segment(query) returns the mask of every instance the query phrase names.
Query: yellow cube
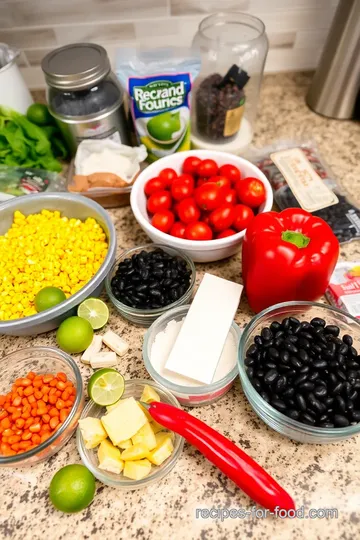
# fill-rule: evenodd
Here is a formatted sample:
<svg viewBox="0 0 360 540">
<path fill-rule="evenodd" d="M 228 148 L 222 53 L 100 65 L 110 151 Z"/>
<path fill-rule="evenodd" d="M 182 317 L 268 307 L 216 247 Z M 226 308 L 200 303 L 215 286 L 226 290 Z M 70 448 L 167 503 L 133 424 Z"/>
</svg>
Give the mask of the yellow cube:
<svg viewBox="0 0 360 540">
<path fill-rule="evenodd" d="M 124 476 L 134 480 L 139 480 L 146 477 L 150 473 L 151 469 L 151 464 L 148 459 L 144 459 L 137 461 L 129 461 L 125 462 L 123 473 Z"/>
<path fill-rule="evenodd" d="M 102 424 L 115 447 L 122 441 L 129 439 L 136 434 L 136 433 L 147 421 L 146 417 L 142 410 L 138 406 L 136 401 L 133 397 L 122 399 L 118 406 L 101 418 Z"/>
<path fill-rule="evenodd" d="M 145 384 L 142 394 L 140 398 L 140 401 L 147 403 L 151 403 L 153 401 L 161 401 L 160 397 L 156 391 L 150 386 Z"/>
<path fill-rule="evenodd" d="M 153 431 L 155 434 L 166 429 L 165 427 L 158 423 L 154 420 L 151 421 L 151 426 Z"/>
<path fill-rule="evenodd" d="M 149 423 L 146 423 L 132 438 L 132 443 L 135 445 L 140 443 L 145 445 L 148 449 L 149 450 L 153 450 L 157 445 L 155 435 Z"/>
<path fill-rule="evenodd" d="M 156 465 L 160 465 L 172 454 L 173 450 L 173 444 L 170 438 L 166 437 L 155 449 L 148 454 L 148 458 L 150 462 Z"/>
<path fill-rule="evenodd" d="M 121 459 L 120 454 L 120 450 L 111 444 L 110 440 L 105 440 L 101 442 L 98 450 L 99 468 L 103 470 L 117 474 L 120 474 L 124 467 L 124 463 Z"/>
<path fill-rule="evenodd" d="M 132 440 L 130 439 L 126 439 L 128 440 L 120 441 L 117 446 L 122 449 L 126 449 L 131 447 L 132 445 Z"/>
<path fill-rule="evenodd" d="M 147 457 L 149 452 L 148 448 L 143 444 L 138 443 L 129 448 L 124 450 L 121 455 L 121 459 L 125 461 L 141 460 L 142 459 Z"/>
<path fill-rule="evenodd" d="M 107 438 L 107 434 L 100 420 L 101 419 L 88 417 L 78 421 L 81 433 L 85 443 L 85 447 L 88 449 L 94 448 Z"/>
</svg>

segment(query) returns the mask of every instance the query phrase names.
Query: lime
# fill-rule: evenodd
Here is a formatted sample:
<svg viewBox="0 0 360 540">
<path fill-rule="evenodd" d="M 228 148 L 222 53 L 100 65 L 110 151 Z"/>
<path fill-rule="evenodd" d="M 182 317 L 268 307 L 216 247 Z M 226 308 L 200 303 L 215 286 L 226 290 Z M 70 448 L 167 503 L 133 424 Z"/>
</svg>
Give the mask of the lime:
<svg viewBox="0 0 360 540">
<path fill-rule="evenodd" d="M 48 108 L 45 104 L 35 103 L 30 105 L 27 111 L 26 115 L 29 121 L 30 121 L 37 125 L 42 126 L 50 124 L 53 122 L 53 119 L 49 112 Z"/>
<path fill-rule="evenodd" d="M 177 132 L 181 129 L 180 112 L 165 112 L 150 119 L 147 125 L 148 132 L 151 137 L 156 139 L 160 141 L 171 141 L 173 138 L 173 133 Z"/>
<path fill-rule="evenodd" d="M 51 308 L 57 305 L 66 300 L 66 296 L 64 292 L 60 289 L 56 287 L 49 287 L 44 288 L 39 291 L 35 297 L 34 301 L 37 312 L 40 312 Z"/>
<path fill-rule="evenodd" d="M 88 384 L 88 396 L 97 404 L 103 406 L 108 406 L 113 404 L 119 400 L 122 396 L 124 391 L 125 385 L 124 377 L 119 372 L 114 369 L 108 368 L 104 368 L 95 372 L 91 377 Z"/>
<path fill-rule="evenodd" d="M 88 321 L 80 317 L 72 316 L 62 322 L 57 330 L 56 339 L 59 347 L 66 352 L 72 354 L 83 352 L 91 344 L 93 337 L 93 329 Z"/>
<path fill-rule="evenodd" d="M 63 512 L 70 513 L 78 512 L 86 508 L 93 500 L 95 492 L 95 479 L 93 475 L 85 466 L 77 464 L 72 464 L 64 467 L 57 471 L 50 482 L 49 495 L 50 499 L 55 508 Z"/>
<path fill-rule="evenodd" d="M 101 300 L 97 298 L 88 298 L 81 303 L 78 308 L 77 315 L 87 320 L 91 325 L 94 330 L 102 328 L 108 321 L 109 317 L 109 311 L 107 305 Z"/>
</svg>

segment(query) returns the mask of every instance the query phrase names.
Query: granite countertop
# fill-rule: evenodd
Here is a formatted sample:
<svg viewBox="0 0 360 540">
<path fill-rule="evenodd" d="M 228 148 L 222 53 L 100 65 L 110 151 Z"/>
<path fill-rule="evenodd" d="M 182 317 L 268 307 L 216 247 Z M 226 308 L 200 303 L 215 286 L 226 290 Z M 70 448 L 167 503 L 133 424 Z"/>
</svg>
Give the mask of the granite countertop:
<svg viewBox="0 0 360 540">
<path fill-rule="evenodd" d="M 54 510 L 48 498 L 48 487 L 53 474 L 63 465 L 80 462 L 74 436 L 59 453 L 44 463 L 28 469 L 1 469 L 0 474 L 1 489 L 0 506 L 0 538 L 43 539 L 50 535 L 57 539 L 114 538 L 127 539 L 220 540 L 240 538 L 307 539 L 335 539 L 350 540 L 359 536 L 360 524 L 360 437 L 330 445 L 299 444 L 281 436 L 267 427 L 250 408 L 238 382 L 222 400 L 209 406 L 192 409 L 191 413 L 230 437 L 261 464 L 292 494 L 298 508 L 305 505 L 305 512 L 312 508 L 338 508 L 338 519 L 283 519 L 272 517 L 262 518 L 230 519 L 223 521 L 195 519 L 196 508 L 251 508 L 254 504 L 235 485 L 210 464 L 193 448 L 186 444 L 183 453 L 176 466 L 164 480 L 146 489 L 125 493 L 98 483 L 95 501 L 82 513 L 67 516 Z M 280 138 L 314 138 L 332 169 L 360 205 L 360 129 L 356 122 L 329 120 L 312 113 L 303 102 L 311 77 L 306 73 L 271 75 L 265 77 L 259 109 L 255 142 L 259 147 Z M 133 378 L 148 378 L 142 360 L 142 343 L 145 330 L 126 322 L 112 308 L 109 326 L 131 343 L 128 354 L 121 359 L 120 367 L 125 376 Z M 128 207 L 110 211 L 116 225 L 119 251 L 148 241 Z M 197 266 L 197 283 L 206 271 L 234 281 L 241 281 L 241 262 L 238 254 L 229 260 Z M 17 349 L 39 345 L 55 345 L 55 332 L 39 336 L 19 338 L 0 337 L 0 352 L 2 356 Z M 360 261 L 360 242 L 341 247 L 341 258 Z M 244 296 L 235 321 L 242 326 L 249 321 L 251 314 Z M 85 383 L 92 371 L 81 363 L 77 358 Z"/>
</svg>

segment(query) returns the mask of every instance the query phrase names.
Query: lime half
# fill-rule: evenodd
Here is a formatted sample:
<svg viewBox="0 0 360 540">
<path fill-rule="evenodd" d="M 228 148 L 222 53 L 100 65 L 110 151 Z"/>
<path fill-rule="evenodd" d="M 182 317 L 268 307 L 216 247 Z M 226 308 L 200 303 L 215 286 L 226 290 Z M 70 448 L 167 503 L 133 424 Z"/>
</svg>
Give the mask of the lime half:
<svg viewBox="0 0 360 540">
<path fill-rule="evenodd" d="M 124 378 L 116 369 L 105 368 L 97 371 L 91 377 L 88 384 L 88 396 L 97 404 L 103 406 L 108 406 L 113 404 L 121 398 L 124 392 L 125 384 Z"/>
<path fill-rule="evenodd" d="M 97 298 L 88 298 L 81 303 L 78 308 L 77 315 L 82 318 L 87 320 L 91 325 L 94 330 L 102 328 L 108 321 L 109 317 L 109 311 L 107 305 L 101 300 Z"/>
</svg>

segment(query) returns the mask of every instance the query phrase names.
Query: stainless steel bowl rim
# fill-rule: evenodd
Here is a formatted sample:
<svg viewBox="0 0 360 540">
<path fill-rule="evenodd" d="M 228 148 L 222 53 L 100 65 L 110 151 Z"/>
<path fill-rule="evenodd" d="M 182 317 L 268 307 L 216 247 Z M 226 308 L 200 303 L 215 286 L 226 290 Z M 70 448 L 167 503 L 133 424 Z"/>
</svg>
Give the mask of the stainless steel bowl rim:
<svg viewBox="0 0 360 540">
<path fill-rule="evenodd" d="M 51 193 L 47 194 L 41 194 L 26 195 L 12 199 L 0 204 L 0 220 L 2 210 L 13 206 L 15 212 L 19 200 L 30 197 L 36 197 L 39 202 L 41 198 L 44 202 L 44 209 L 46 209 L 46 201 L 59 199 L 73 201 L 77 201 L 97 211 L 105 222 L 110 232 L 108 240 L 108 252 L 101 266 L 94 276 L 90 279 L 88 283 L 73 295 L 63 302 L 52 308 L 36 314 L 18 319 L 6 321 L 0 321 L 0 336 L 2 333 L 2 328 L 10 326 L 14 328 L 23 326 L 24 321 L 30 321 L 34 324 L 40 324 L 54 317 L 60 316 L 79 304 L 84 294 L 90 293 L 93 287 L 92 283 L 95 277 L 101 280 L 105 280 L 108 270 L 106 267 L 106 262 L 112 259 L 116 251 L 116 231 L 108 213 L 99 204 L 92 200 L 78 195 L 66 193 Z"/>
<path fill-rule="evenodd" d="M 23 461 L 36 455 L 43 450 L 44 450 L 58 439 L 58 437 L 64 433 L 71 422 L 76 413 L 83 396 L 84 391 L 83 386 L 83 382 L 80 371 L 75 361 L 66 353 L 58 348 L 45 346 L 38 346 L 36 347 L 31 347 L 31 351 L 48 352 L 53 352 L 60 356 L 69 363 L 74 372 L 76 381 L 76 396 L 75 401 L 68 416 L 62 426 L 51 435 L 48 439 L 31 450 L 9 457 L 4 457 L 0 455 L 0 465 L 7 465 L 10 461 L 13 464 Z M 11 357 L 29 348 L 19 349 L 10 353 L 1 359 L 0 363 L 6 359 L 11 361 Z"/>
<path fill-rule="evenodd" d="M 311 435 L 319 436 L 319 434 L 331 436 L 339 436 L 339 434 L 346 436 L 354 435 L 360 431 L 360 424 L 358 424 L 342 428 L 328 428 L 314 427 L 297 421 L 290 418 L 279 411 L 266 402 L 256 390 L 250 382 L 243 364 L 240 358 L 241 353 L 246 343 L 248 334 L 253 330 L 259 320 L 265 315 L 269 316 L 273 311 L 284 308 L 290 308 L 296 306 L 313 307 L 324 308 L 337 315 L 350 319 L 360 328 L 360 321 L 346 312 L 335 307 L 317 302 L 305 301 L 290 301 L 276 304 L 265 309 L 252 318 L 245 327 L 240 339 L 238 354 L 238 366 L 242 387 L 245 383 L 248 392 L 251 397 L 254 396 L 266 413 L 272 417 L 275 413 L 279 421 L 287 425 L 296 431 Z"/>
</svg>

